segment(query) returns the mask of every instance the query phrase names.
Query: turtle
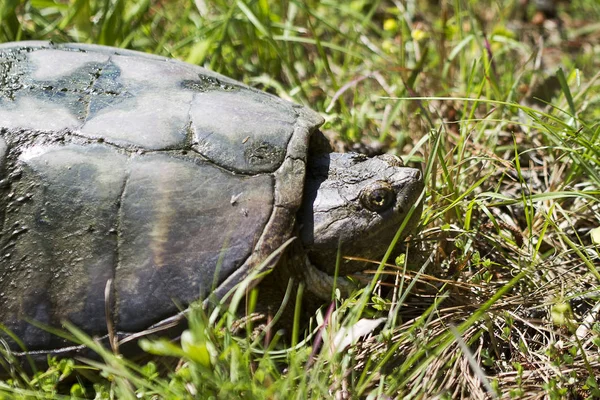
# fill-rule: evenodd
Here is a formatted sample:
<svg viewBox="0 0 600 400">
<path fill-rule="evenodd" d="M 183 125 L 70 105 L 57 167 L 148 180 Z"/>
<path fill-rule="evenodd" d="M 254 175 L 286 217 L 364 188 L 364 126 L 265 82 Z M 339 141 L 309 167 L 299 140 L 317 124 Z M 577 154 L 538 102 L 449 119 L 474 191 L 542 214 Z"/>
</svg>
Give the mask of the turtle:
<svg viewBox="0 0 600 400">
<path fill-rule="evenodd" d="M 68 321 L 94 337 L 107 338 L 109 319 L 118 340 L 172 325 L 190 305 L 210 298 L 225 299 L 241 282 L 259 272 L 275 270 L 306 280 L 306 288 L 317 297 L 329 297 L 337 267 L 339 277 L 366 268 L 363 262 L 348 259 L 336 265 L 337 254 L 374 259 L 381 258 L 402 224 L 404 238 L 418 223 L 422 209 L 423 176 L 419 169 L 404 166 L 400 158 L 389 154 L 370 157 L 353 153 L 334 153 L 319 128 L 324 121 L 321 114 L 206 69 L 169 58 L 105 46 L 34 41 L 0 44 L 0 322 L 3 326 L 2 341 L 16 354 L 61 354 L 73 349 L 72 345 L 49 331 Z M 270 279 L 270 285 L 286 285 L 282 281 Z"/>
</svg>

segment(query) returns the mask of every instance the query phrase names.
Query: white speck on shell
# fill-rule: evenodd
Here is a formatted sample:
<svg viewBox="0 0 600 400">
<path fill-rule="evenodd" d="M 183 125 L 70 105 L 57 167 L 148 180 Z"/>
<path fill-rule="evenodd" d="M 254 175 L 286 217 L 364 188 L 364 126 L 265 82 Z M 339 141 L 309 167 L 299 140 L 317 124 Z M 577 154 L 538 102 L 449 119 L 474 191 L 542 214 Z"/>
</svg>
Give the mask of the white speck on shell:
<svg viewBox="0 0 600 400">
<path fill-rule="evenodd" d="M 243 194 L 243 192 L 231 196 L 230 202 L 232 206 L 235 206 L 238 202 L 238 201 Z"/>
</svg>

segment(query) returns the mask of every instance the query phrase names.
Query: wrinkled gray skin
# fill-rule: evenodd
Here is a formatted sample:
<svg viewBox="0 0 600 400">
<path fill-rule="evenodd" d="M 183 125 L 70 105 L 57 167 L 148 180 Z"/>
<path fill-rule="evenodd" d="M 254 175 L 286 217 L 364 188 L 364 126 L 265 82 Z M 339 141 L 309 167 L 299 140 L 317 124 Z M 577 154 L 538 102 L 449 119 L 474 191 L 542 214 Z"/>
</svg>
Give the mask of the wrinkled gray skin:
<svg viewBox="0 0 600 400">
<path fill-rule="evenodd" d="M 346 256 L 355 256 L 373 260 L 380 258 L 389 245 L 409 210 L 415 203 L 422 190 L 422 180 L 420 171 L 412 168 L 403 168 L 401 160 L 391 155 L 385 155 L 368 158 L 359 154 L 349 153 L 345 154 L 331 153 L 309 158 L 309 167 L 307 172 L 306 189 L 307 196 L 301 210 L 300 219 L 302 241 L 312 263 L 328 274 L 334 275 L 336 256 L 341 243 L 341 253 Z M 389 188 L 393 196 L 388 200 L 390 204 L 382 209 L 375 211 L 368 208 L 369 194 L 378 189 L 385 190 Z M 344 261 L 340 267 L 343 273 L 357 272 L 364 269 L 364 264 L 353 261 Z M 405 229 L 409 232 L 417 221 L 421 210 L 415 210 L 417 218 L 413 218 Z"/>
<path fill-rule="evenodd" d="M 265 265 L 264 261 L 299 231 L 304 245 L 291 246 L 295 255 L 281 260 L 302 260 L 291 268 L 315 283 L 307 286 L 321 296 L 327 295 L 339 243 L 344 254 L 377 259 L 384 253 L 410 207 L 415 204 L 424 184 L 419 171 L 399 166 L 397 158 L 382 156 L 370 159 L 357 155 L 325 154 L 308 146 L 311 135 L 319 135 L 320 115 L 199 67 L 164 58 L 109 47 L 26 42 L 0 45 L 0 310 L 0 321 L 22 340 L 28 350 L 39 354 L 71 351 L 66 342 L 31 324 L 31 320 L 57 328 L 67 319 L 91 335 L 107 336 L 107 320 L 112 321 L 118 340 L 151 328 L 161 328 L 182 318 L 179 310 L 211 294 L 221 299 L 253 270 L 277 266 L 278 256 Z M 389 195 L 374 197 L 375 201 L 386 200 L 389 205 L 376 211 L 364 207 L 372 186 L 385 186 Z M 341 274 L 361 269 L 359 264 L 343 263 Z M 417 207 L 405 233 L 417 223 L 421 209 Z M 3 337 L 14 350 L 15 343 Z"/>
</svg>

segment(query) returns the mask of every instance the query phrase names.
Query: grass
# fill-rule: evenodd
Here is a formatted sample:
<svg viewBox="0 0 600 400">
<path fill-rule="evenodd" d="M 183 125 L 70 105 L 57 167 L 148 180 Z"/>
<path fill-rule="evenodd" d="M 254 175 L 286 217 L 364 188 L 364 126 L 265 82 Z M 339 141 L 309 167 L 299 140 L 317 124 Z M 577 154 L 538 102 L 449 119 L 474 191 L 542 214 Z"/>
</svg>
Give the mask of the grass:
<svg viewBox="0 0 600 400">
<path fill-rule="evenodd" d="M 209 312 L 195 308 L 188 331 L 179 342 L 144 342 L 147 351 L 163 355 L 148 363 L 134 363 L 108 351 L 72 328 L 75 338 L 100 353 L 103 361 L 51 360 L 49 368 L 32 376 L 15 369 L 12 378 L 0 383 L 0 398 L 94 397 L 99 398 L 441 398 L 600 398 L 600 327 L 599 318 L 600 244 L 592 239 L 600 224 L 600 129 L 598 1 L 576 0 L 559 4 L 560 26 L 550 19 L 536 26 L 533 3 L 523 7 L 519 1 L 280 1 L 176 2 L 116 0 L 28 1 L 1 0 L 0 5 L 0 42 L 34 39 L 89 42 L 130 48 L 193 62 L 318 110 L 327 118 L 323 129 L 339 149 L 372 152 L 383 149 L 423 168 L 427 178 L 425 208 L 418 232 L 409 240 L 407 254 L 392 261 L 375 286 L 317 311 L 307 336 L 299 329 L 293 346 L 285 346 L 277 333 L 270 339 L 250 322 L 240 328 L 226 305 Z M 339 338 L 367 332 L 360 340 L 344 346 Z M 75 369 L 89 380 L 72 381 Z M 382 322 L 375 330 L 368 320 Z"/>
</svg>

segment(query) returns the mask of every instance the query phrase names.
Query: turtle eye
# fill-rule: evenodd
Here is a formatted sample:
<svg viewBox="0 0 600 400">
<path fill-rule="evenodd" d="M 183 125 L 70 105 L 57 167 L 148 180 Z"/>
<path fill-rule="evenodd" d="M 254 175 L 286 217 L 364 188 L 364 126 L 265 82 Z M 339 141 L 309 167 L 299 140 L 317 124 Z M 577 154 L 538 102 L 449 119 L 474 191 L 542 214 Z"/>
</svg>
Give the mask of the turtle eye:
<svg viewBox="0 0 600 400">
<path fill-rule="evenodd" d="M 368 186 L 361 192 L 360 199 L 363 206 L 372 211 L 377 212 L 382 212 L 389 208 L 394 202 L 395 198 L 395 194 L 393 189 L 389 183 L 381 181 L 378 181 Z"/>
</svg>

